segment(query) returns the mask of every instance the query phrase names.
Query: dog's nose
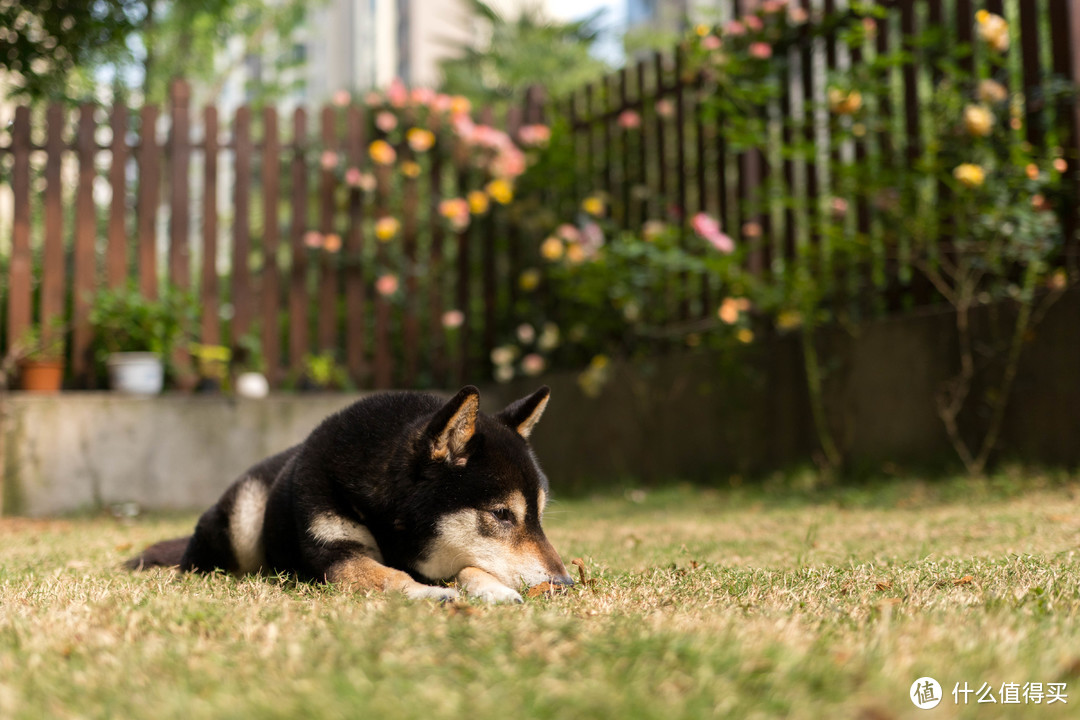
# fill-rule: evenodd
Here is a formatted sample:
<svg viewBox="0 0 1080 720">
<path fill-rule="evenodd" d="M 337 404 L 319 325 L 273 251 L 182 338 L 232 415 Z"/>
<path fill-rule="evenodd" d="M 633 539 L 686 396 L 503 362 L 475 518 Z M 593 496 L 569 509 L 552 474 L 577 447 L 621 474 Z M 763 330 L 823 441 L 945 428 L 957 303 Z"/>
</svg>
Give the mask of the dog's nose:
<svg viewBox="0 0 1080 720">
<path fill-rule="evenodd" d="M 560 575 L 552 578 L 551 582 L 556 585 L 567 586 L 567 587 L 572 586 L 576 583 L 569 575 Z"/>
</svg>

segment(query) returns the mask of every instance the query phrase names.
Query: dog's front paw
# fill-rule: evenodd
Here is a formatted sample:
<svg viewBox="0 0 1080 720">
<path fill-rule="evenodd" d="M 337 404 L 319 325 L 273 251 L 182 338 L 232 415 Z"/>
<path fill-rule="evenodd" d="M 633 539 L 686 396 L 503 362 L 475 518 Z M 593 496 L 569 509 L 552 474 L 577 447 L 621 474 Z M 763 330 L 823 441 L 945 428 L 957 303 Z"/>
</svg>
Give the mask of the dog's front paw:
<svg viewBox="0 0 1080 720">
<path fill-rule="evenodd" d="M 470 595 L 488 604 L 511 603 L 522 603 L 523 599 L 519 593 L 509 587 L 499 584 L 492 583 L 484 585 L 481 589 L 469 590 Z"/>
<path fill-rule="evenodd" d="M 412 599 L 425 599 L 445 602 L 457 600 L 460 596 L 457 590 L 447 587 L 425 585 L 419 583 L 406 589 L 405 592 L 406 596 Z"/>
</svg>

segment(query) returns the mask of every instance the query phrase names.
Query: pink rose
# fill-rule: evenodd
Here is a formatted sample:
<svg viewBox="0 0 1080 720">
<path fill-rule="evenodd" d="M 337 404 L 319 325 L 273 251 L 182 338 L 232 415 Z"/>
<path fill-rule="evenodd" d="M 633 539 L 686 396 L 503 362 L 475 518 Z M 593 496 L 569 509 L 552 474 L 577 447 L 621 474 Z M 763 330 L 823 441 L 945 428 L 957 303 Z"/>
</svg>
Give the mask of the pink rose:
<svg viewBox="0 0 1080 720">
<path fill-rule="evenodd" d="M 386 133 L 392 132 L 398 126 L 398 119 L 392 112 L 386 111 L 382 111 L 377 114 L 375 120 L 375 124 L 378 129 Z"/>
<path fill-rule="evenodd" d="M 640 114 L 633 110 L 628 109 L 622 112 L 618 117 L 618 124 L 625 129 L 635 129 L 641 127 L 641 118 Z"/>
<path fill-rule="evenodd" d="M 706 213 L 696 213 L 691 220 L 691 227 L 697 235 L 708 242 L 718 251 L 725 254 L 729 254 L 735 250 L 734 241 L 727 235 L 723 233 L 718 222 Z"/>
<path fill-rule="evenodd" d="M 749 53 L 755 58 L 764 60 L 772 57 L 773 51 L 772 46 L 764 42 L 754 42 L 749 47 Z"/>
<path fill-rule="evenodd" d="M 391 82 L 387 90 L 387 97 L 389 102 L 393 107 L 400 108 L 406 106 L 408 99 L 408 91 L 400 78 L 395 77 Z"/>
<path fill-rule="evenodd" d="M 711 34 L 704 37 L 701 42 L 702 46 L 705 50 L 712 51 L 718 50 L 722 45 L 721 39 L 715 35 Z"/>
<path fill-rule="evenodd" d="M 381 295 L 385 297 L 394 294 L 399 289 L 399 281 L 397 276 L 392 274 L 385 274 L 377 278 L 375 285 L 376 291 Z"/>
</svg>

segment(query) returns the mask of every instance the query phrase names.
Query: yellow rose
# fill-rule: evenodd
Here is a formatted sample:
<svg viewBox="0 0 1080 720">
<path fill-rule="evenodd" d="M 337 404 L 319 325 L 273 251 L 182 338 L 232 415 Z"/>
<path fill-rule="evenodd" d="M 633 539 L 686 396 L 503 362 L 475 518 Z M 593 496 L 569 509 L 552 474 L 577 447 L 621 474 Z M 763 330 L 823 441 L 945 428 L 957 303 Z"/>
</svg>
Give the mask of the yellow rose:
<svg viewBox="0 0 1080 720">
<path fill-rule="evenodd" d="M 594 216 L 599 216 L 603 214 L 604 210 L 604 203 L 602 198 L 594 195 L 586 198 L 582 203 L 582 209 L 587 213 Z"/>
<path fill-rule="evenodd" d="M 519 277 L 519 287 L 526 292 L 530 292 L 534 290 L 539 286 L 541 279 L 540 271 L 534 268 L 530 268 L 523 271 Z"/>
<path fill-rule="evenodd" d="M 838 88 L 831 88 L 828 92 L 828 98 L 830 109 L 835 113 L 839 115 L 853 115 L 861 108 L 862 104 L 861 93 L 855 90 L 845 91 Z"/>
<path fill-rule="evenodd" d="M 586 255 L 584 248 L 578 243 L 570 243 L 566 249 L 566 259 L 572 264 L 576 265 L 585 261 Z"/>
<path fill-rule="evenodd" d="M 488 211 L 489 207 L 488 195 L 482 191 L 476 190 L 468 193 L 467 198 L 470 211 L 475 215 L 483 215 Z"/>
<path fill-rule="evenodd" d="M 377 220 L 375 224 L 375 235 L 378 240 L 384 242 L 388 241 L 397 235 L 400 229 L 400 222 L 394 217 L 387 216 Z"/>
<path fill-rule="evenodd" d="M 431 131 L 421 128 L 414 128 L 408 130 L 406 137 L 408 143 L 411 149 L 419 153 L 425 152 L 433 146 L 435 141 L 435 136 Z"/>
<path fill-rule="evenodd" d="M 421 167 L 416 161 L 406 161 L 401 164 L 401 171 L 406 177 L 415 178 L 419 176 L 421 172 Z"/>
<path fill-rule="evenodd" d="M 992 79 L 983 79 L 978 86 L 978 96 L 981 102 L 993 104 L 1003 102 L 1008 99 L 1008 91 L 1004 85 Z"/>
<path fill-rule="evenodd" d="M 558 238 L 553 236 L 547 238 L 541 243 L 540 250 L 541 255 L 547 260 L 552 261 L 557 261 L 564 255 L 564 247 L 563 242 Z"/>
<path fill-rule="evenodd" d="M 1004 52 L 1008 50 L 1010 45 L 1009 27 L 1008 23 L 1003 17 L 985 10 L 981 10 L 975 14 L 978 25 L 978 35 L 984 40 L 995 50 L 999 52 Z"/>
<path fill-rule="evenodd" d="M 513 189 L 511 184 L 505 179 L 499 178 L 488 183 L 486 187 L 487 194 L 494 200 L 500 204 L 505 205 L 510 203 L 513 198 Z"/>
<path fill-rule="evenodd" d="M 985 171 L 981 166 L 969 163 L 965 163 L 956 167 L 953 172 L 954 177 L 962 184 L 969 188 L 976 188 L 982 186 L 985 180 Z"/>
<path fill-rule="evenodd" d="M 991 133 L 994 123 L 994 116 L 987 108 L 981 105 L 969 105 L 965 107 L 963 115 L 964 125 L 969 134 L 978 137 L 986 137 Z"/>
<path fill-rule="evenodd" d="M 375 163 L 381 165 L 391 165 L 396 159 L 396 152 L 392 146 L 384 140 L 376 140 L 370 144 L 369 149 L 370 156 Z"/>
</svg>

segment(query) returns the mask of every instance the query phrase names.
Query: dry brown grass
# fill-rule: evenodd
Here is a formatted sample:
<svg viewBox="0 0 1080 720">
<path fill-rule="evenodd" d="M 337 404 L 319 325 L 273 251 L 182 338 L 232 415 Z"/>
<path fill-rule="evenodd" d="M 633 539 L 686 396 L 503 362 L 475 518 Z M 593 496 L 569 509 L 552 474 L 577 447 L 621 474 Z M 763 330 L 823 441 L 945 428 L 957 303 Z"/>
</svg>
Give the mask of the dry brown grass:
<svg viewBox="0 0 1080 720">
<path fill-rule="evenodd" d="M 938 717 L 1070 717 L 1080 699 L 1080 489 L 1075 483 L 1021 493 L 953 483 L 947 493 L 913 482 L 870 492 L 840 491 L 813 502 L 760 491 L 732 493 L 683 489 L 553 505 L 547 522 L 552 542 L 568 557 L 580 557 L 596 583 L 513 607 L 441 606 L 382 596 L 360 597 L 278 578 L 185 577 L 162 571 L 134 575 L 118 570 L 118 562 L 145 543 L 189 530 L 194 517 L 145 519 L 127 525 L 102 517 L 56 521 L 0 520 L 0 714 L 4 717 L 561 717 L 902 717 L 922 714 L 907 699 L 909 684 L 920 675 L 937 677 L 947 699 L 934 711 Z M 951 689 L 964 680 L 970 684 L 1067 682 L 1069 705 L 953 705 Z"/>
</svg>

